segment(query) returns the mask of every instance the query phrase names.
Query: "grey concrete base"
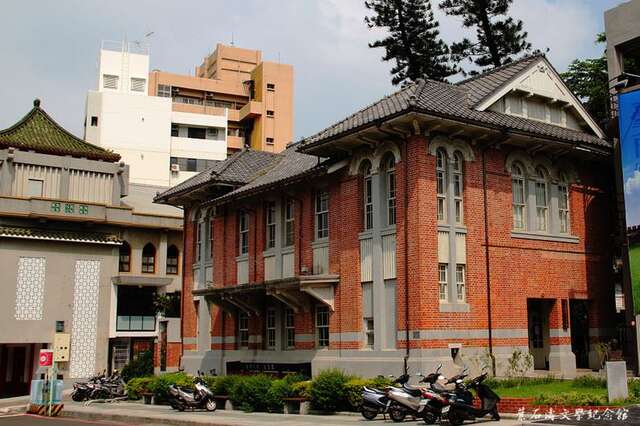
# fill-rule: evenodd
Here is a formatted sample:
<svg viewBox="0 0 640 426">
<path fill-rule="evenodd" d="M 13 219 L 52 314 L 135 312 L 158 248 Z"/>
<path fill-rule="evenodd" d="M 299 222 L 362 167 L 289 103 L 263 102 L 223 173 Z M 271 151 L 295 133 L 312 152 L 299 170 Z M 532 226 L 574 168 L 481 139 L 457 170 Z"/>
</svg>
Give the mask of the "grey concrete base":
<svg viewBox="0 0 640 426">
<path fill-rule="evenodd" d="M 628 398 L 628 390 L 626 361 L 608 361 L 605 366 L 607 382 L 608 395 L 609 401 L 622 400 Z"/>
<path fill-rule="evenodd" d="M 234 410 L 234 408 L 233 404 L 231 400 L 227 399 L 225 402 L 224 406 L 224 410 Z"/>
<path fill-rule="evenodd" d="M 209 375 L 210 370 L 215 369 L 218 375 L 222 371 L 220 361 L 219 352 L 217 351 L 195 352 L 197 351 L 185 351 L 182 358 L 182 366 L 186 372 L 195 375 L 199 371 Z"/>
<path fill-rule="evenodd" d="M 559 345 L 553 346 L 550 347 L 549 360 L 549 371 L 565 378 L 575 378 L 576 374 L 576 361 L 575 356 L 571 350 L 570 345 Z"/>
</svg>

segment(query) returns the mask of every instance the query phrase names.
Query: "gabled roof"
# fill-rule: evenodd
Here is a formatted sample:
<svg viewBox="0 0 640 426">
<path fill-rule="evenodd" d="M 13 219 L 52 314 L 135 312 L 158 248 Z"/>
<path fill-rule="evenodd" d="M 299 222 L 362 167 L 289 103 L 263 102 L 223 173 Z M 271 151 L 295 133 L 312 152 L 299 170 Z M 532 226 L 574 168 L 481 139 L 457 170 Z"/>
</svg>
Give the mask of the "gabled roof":
<svg viewBox="0 0 640 426">
<path fill-rule="evenodd" d="M 316 172 L 320 173 L 325 170 L 325 165 L 323 159 L 316 156 L 304 154 L 297 151 L 298 146 L 295 144 L 289 146 L 278 155 L 278 159 L 270 164 L 254 176 L 256 177 L 246 184 L 222 196 L 210 201 L 208 204 L 219 204 L 234 198 L 241 198 L 252 194 L 270 189 L 281 184 L 290 183 L 292 179 L 300 179 Z"/>
<path fill-rule="evenodd" d="M 495 91 L 506 83 L 510 81 L 516 76 L 543 57 L 542 53 L 534 55 L 528 55 L 516 61 L 488 70 L 485 72 L 456 83 L 455 85 L 466 89 L 469 97 L 469 101 L 474 107 L 487 96 Z"/>
<path fill-rule="evenodd" d="M 551 67 L 542 55 L 533 55 L 489 71 L 480 75 L 456 84 L 427 80 L 420 80 L 370 105 L 339 122 L 302 141 L 300 150 L 304 152 L 314 147 L 389 119 L 413 112 L 417 112 L 503 131 L 573 143 L 611 148 L 610 142 L 591 133 L 567 128 L 543 122 L 493 111 L 475 109 L 478 103 L 509 83 L 535 64 L 542 60 Z"/>
<path fill-rule="evenodd" d="M 249 149 L 244 149 L 228 157 L 227 159 L 216 162 L 213 166 L 156 196 L 154 202 L 161 202 L 166 201 L 170 198 L 187 193 L 199 187 L 212 183 L 224 184 L 238 186 L 245 184 L 251 181 L 253 177 L 271 163 L 278 160 L 280 155 L 262 151 L 256 151 Z"/>
<path fill-rule="evenodd" d="M 52 119 L 40 106 L 40 101 L 36 99 L 32 110 L 14 125 L 4 130 L 0 130 L 0 148 L 7 148 L 12 147 L 23 150 L 31 150 L 40 153 L 58 155 L 70 155 L 76 157 L 113 162 L 120 161 L 120 155 L 85 141 L 68 132 Z"/>
</svg>

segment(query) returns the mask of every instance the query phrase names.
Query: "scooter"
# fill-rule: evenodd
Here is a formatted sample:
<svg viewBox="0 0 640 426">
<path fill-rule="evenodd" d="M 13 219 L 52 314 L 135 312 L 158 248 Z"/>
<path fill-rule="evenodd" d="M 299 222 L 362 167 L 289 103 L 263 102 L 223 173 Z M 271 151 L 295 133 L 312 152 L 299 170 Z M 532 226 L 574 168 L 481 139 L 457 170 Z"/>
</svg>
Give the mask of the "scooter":
<svg viewBox="0 0 640 426">
<path fill-rule="evenodd" d="M 405 382 L 402 384 L 402 388 L 388 388 L 387 394 L 388 398 L 392 401 L 388 411 L 391 418 L 394 422 L 403 422 L 407 414 L 417 418 L 423 418 L 427 424 L 435 423 L 440 416 L 441 411 L 441 407 L 447 405 L 448 401 L 444 397 L 424 386 L 412 386 Z M 442 367 L 441 363 L 434 373 L 424 376 L 418 372 L 417 376 L 422 377 L 419 383 L 430 385 L 442 377 L 439 372 Z"/>
<path fill-rule="evenodd" d="M 189 390 L 183 389 L 173 384 L 169 386 L 168 390 L 169 402 L 171 406 L 179 411 L 183 411 L 187 408 L 191 408 L 193 410 L 203 408 L 210 412 L 216 411 L 217 405 L 213 393 L 207 386 L 201 376 L 200 372 L 198 372 L 198 376 L 194 380 L 194 384 L 195 388 L 193 392 Z"/>
<path fill-rule="evenodd" d="M 387 397 L 387 392 L 382 390 L 367 388 L 365 385 L 362 392 L 362 403 L 360 407 L 360 410 L 363 417 L 368 420 L 372 420 L 379 414 L 385 415 L 388 411 L 392 401 Z M 409 374 L 403 374 L 394 380 L 393 383 L 396 384 L 401 385 L 408 382 L 409 378 Z"/>
<path fill-rule="evenodd" d="M 464 379 L 467 375 L 466 370 L 463 373 L 453 377 L 447 382 L 451 383 L 455 383 L 455 390 L 453 395 L 449 394 L 450 407 L 447 413 L 443 413 L 443 417 L 446 417 L 452 426 L 457 426 L 463 424 L 464 420 L 474 420 L 490 414 L 493 420 L 498 421 L 500 420 L 497 404 L 500 400 L 499 396 L 486 385 L 483 382 L 488 376 L 486 372 L 471 380 L 468 384 L 464 385 Z M 474 390 L 481 403 L 480 409 L 473 405 L 473 395 L 470 390 Z"/>
</svg>

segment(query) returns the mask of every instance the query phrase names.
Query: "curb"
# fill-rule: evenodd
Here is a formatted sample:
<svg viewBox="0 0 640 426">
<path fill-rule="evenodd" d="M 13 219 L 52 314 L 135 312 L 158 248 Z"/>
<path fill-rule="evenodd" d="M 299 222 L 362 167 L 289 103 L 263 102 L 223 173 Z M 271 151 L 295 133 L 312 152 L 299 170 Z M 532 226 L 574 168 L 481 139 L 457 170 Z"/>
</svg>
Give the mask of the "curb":
<svg viewBox="0 0 640 426">
<path fill-rule="evenodd" d="M 0 408 L 0 417 L 6 416 L 10 416 L 18 414 L 22 414 L 26 412 L 27 406 L 25 405 L 18 405 L 16 406 L 4 407 Z"/>
</svg>

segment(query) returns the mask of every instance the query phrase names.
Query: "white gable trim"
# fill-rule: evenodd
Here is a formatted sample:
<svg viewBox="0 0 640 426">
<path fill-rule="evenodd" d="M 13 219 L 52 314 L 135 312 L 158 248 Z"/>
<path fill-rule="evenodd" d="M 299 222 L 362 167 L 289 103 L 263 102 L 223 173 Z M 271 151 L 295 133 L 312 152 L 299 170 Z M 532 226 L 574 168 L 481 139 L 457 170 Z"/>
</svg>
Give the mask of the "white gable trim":
<svg viewBox="0 0 640 426">
<path fill-rule="evenodd" d="M 481 102 L 475 109 L 482 111 L 487 109 L 496 102 L 513 90 L 519 90 L 532 92 L 543 96 L 550 97 L 567 102 L 580 116 L 589 126 L 596 135 L 601 138 L 606 137 L 598 125 L 588 113 L 581 103 L 567 87 L 551 64 L 544 57 L 540 57 L 538 61 L 534 62 L 527 68 L 510 81 Z M 534 74 L 541 71 L 540 67 L 544 67 L 544 71 L 549 77 L 558 89 L 556 93 L 552 93 L 548 91 L 541 90 L 526 86 L 523 82 L 530 78 Z"/>
</svg>

